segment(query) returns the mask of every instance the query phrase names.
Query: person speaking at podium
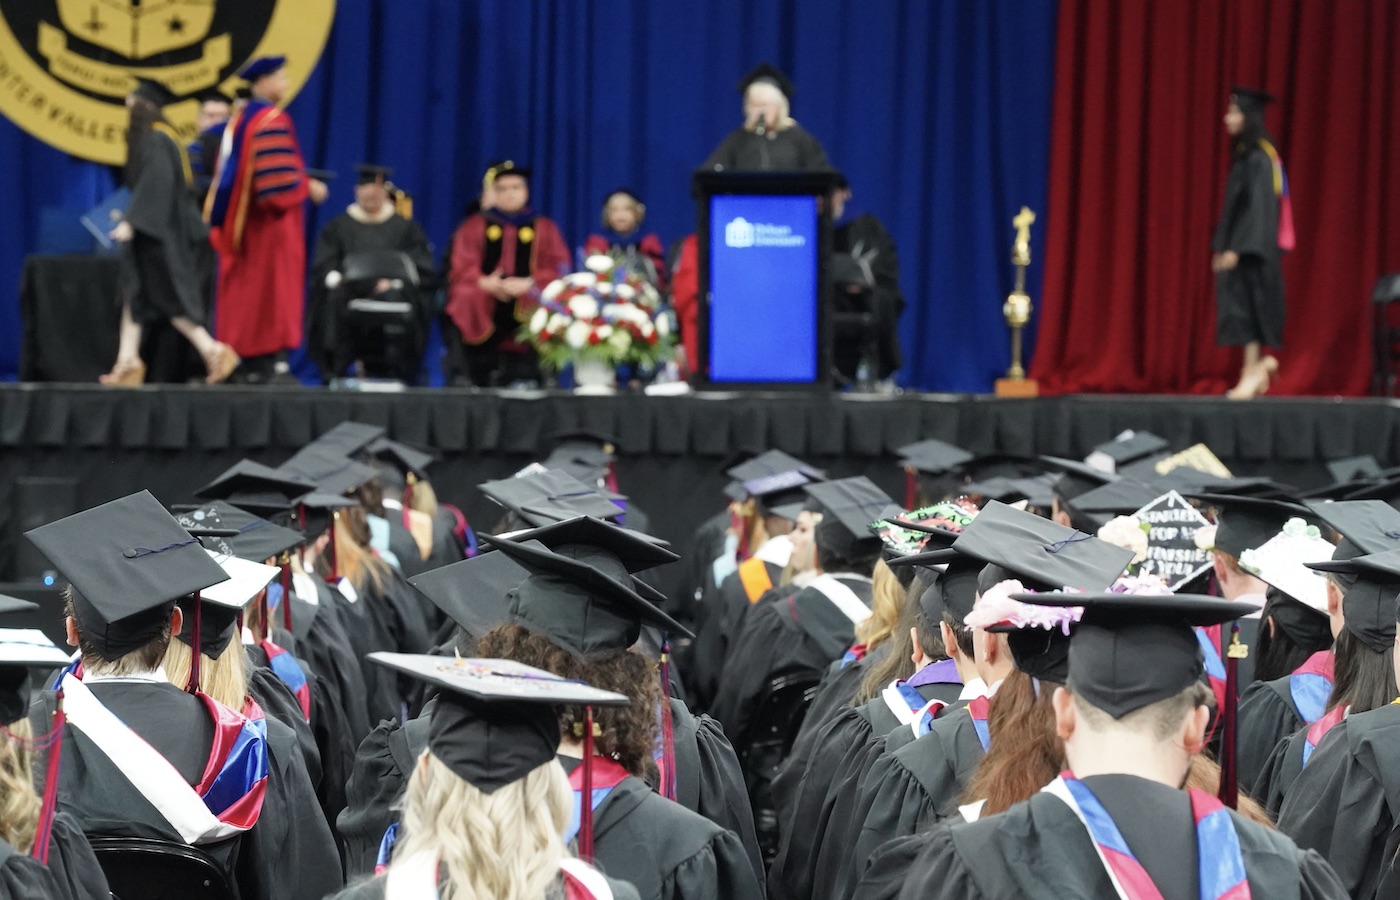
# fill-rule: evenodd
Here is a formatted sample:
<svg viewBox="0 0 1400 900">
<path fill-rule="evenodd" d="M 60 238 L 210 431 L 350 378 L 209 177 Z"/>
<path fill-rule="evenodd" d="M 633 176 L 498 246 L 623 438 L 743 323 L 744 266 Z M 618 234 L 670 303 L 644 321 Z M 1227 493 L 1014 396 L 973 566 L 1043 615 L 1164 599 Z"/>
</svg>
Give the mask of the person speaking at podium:
<svg viewBox="0 0 1400 900">
<path fill-rule="evenodd" d="M 832 168 L 824 149 L 818 140 L 799 125 L 790 115 L 790 98 L 796 89 L 785 74 L 765 61 L 748 73 L 738 86 L 743 96 L 744 124 L 730 133 L 702 164 L 701 169 L 709 171 L 820 171 Z"/>
</svg>

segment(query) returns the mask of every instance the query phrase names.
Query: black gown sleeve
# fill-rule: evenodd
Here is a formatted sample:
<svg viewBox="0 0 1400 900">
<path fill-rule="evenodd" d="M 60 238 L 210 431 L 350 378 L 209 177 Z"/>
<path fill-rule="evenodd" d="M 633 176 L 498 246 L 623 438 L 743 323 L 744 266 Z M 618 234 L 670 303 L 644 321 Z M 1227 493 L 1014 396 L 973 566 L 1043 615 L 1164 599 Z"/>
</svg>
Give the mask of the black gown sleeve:
<svg viewBox="0 0 1400 900">
<path fill-rule="evenodd" d="M 59 813 L 55 818 L 50 837 L 48 865 L 58 892 L 52 896 L 61 900 L 108 900 L 110 895 L 106 878 L 88 841 L 75 820 L 67 813 Z M 16 897 L 47 896 L 39 894 L 17 894 Z M 6 896 L 0 888 L 0 896 Z"/>
<path fill-rule="evenodd" d="M 269 669 L 262 667 L 253 667 L 248 670 L 248 693 L 264 712 L 268 716 L 280 722 L 294 734 L 308 776 L 313 786 L 319 788 L 323 773 L 321 757 L 315 735 L 296 698 L 288 687 Z"/>
<path fill-rule="evenodd" d="M 734 834 L 743 847 L 758 878 L 762 878 L 764 872 L 751 804 L 736 754 L 718 722 L 707 715 L 696 716 L 695 742 L 699 772 L 699 796 L 696 811 L 711 821 Z M 678 700 L 672 703 L 685 708 Z"/>
<path fill-rule="evenodd" d="M 871 857 L 853 896 L 857 900 L 895 900 L 899 898 L 955 898 L 969 900 L 985 896 L 978 886 L 969 867 L 958 853 L 948 829 L 936 829 L 932 834 L 901 838 L 882 845 Z"/>
<path fill-rule="evenodd" d="M 337 821 L 337 829 L 345 845 L 346 874 L 351 878 L 362 877 L 373 873 L 380 844 L 388 828 L 398 817 L 393 807 L 403 795 L 407 776 L 400 768 L 390 743 L 400 728 L 397 720 L 382 722 L 360 743 L 346 790 L 347 802 Z"/>
<path fill-rule="evenodd" d="M 721 671 L 711 713 L 723 726 L 737 750 L 747 746 L 752 715 L 770 680 L 770 659 L 779 642 L 782 629 L 771 604 L 753 609 L 745 619 L 744 628 L 733 643 L 728 665 Z"/>
<path fill-rule="evenodd" d="M 746 852 L 738 838 L 728 831 L 718 831 L 701 850 L 679 864 L 664 877 L 660 897 L 671 900 L 765 900 L 762 879 L 753 871 Z"/>
<path fill-rule="evenodd" d="M 1233 163 L 1227 181 L 1225 207 L 1215 240 L 1215 252 L 1233 251 L 1241 256 L 1255 256 L 1273 260 L 1279 256 L 1278 235 L 1279 201 L 1274 191 L 1272 161 L 1262 149 L 1256 149 L 1246 157 Z"/>
<path fill-rule="evenodd" d="M 1292 705 L 1267 682 L 1255 682 L 1246 689 L 1239 702 L 1237 751 L 1239 787 L 1263 803 L 1266 786 L 1262 783 L 1266 764 L 1278 743 L 1300 729 L 1303 725 Z"/>
<path fill-rule="evenodd" d="M 740 142 L 748 135 L 743 128 L 737 128 L 726 136 L 701 165 L 700 169 L 705 171 L 718 170 L 731 170 L 736 168 L 738 164 L 737 150 Z"/>
</svg>

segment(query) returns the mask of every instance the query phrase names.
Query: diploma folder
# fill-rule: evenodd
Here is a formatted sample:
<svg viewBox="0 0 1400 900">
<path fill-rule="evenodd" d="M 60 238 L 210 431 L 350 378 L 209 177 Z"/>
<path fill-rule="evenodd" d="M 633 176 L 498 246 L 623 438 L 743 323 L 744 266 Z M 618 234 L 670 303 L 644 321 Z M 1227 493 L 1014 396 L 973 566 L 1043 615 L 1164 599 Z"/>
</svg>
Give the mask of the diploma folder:
<svg viewBox="0 0 1400 900">
<path fill-rule="evenodd" d="M 124 187 L 115 191 L 100 203 L 81 217 L 80 222 L 96 239 L 103 250 L 110 251 L 116 247 L 116 242 L 109 236 L 109 232 L 124 218 L 125 211 L 131 199 L 131 191 Z"/>
</svg>

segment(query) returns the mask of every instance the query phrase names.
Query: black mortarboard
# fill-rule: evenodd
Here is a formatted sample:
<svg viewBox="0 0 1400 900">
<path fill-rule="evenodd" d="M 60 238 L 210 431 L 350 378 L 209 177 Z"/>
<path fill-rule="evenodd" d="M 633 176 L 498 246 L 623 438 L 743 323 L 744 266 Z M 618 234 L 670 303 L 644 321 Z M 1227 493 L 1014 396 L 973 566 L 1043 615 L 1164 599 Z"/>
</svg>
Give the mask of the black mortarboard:
<svg viewBox="0 0 1400 900">
<path fill-rule="evenodd" d="M 233 535 L 199 536 L 201 543 L 209 550 L 255 562 L 262 562 L 300 545 L 305 540 L 300 532 L 282 527 L 223 501 L 216 500 L 194 508 L 172 513 L 179 524 L 188 530 L 199 529 L 229 529 L 235 531 Z"/>
<path fill-rule="evenodd" d="M 902 446 L 896 449 L 901 458 L 902 464 L 927 474 L 940 474 L 960 467 L 975 457 L 969 452 L 953 445 L 936 439 L 928 439 Z"/>
<path fill-rule="evenodd" d="M 1215 548 L 1238 558 L 1246 549 L 1253 549 L 1261 546 L 1281 531 L 1287 520 L 1295 517 L 1310 518 L 1310 510 L 1298 504 L 1265 497 L 1209 493 L 1190 494 L 1189 498 L 1216 508 L 1216 525 Z"/>
<path fill-rule="evenodd" d="M 760 512 L 794 521 L 806 504 L 808 496 L 805 487 L 814 481 L 800 469 L 778 474 L 745 481 L 743 485 L 746 495 L 754 499 Z"/>
<path fill-rule="evenodd" d="M 529 576 L 530 572 L 506 554 L 496 552 L 486 553 L 425 572 L 409 579 L 410 583 L 429 599 L 433 604 L 474 639 L 478 639 L 508 618 L 510 604 L 509 593 Z"/>
<path fill-rule="evenodd" d="M 1054 492 L 1063 502 L 1072 503 L 1078 496 L 1098 487 L 1116 480 L 1118 476 L 1104 472 L 1085 463 L 1074 460 L 1044 455 L 1042 459 L 1048 467 L 1061 473 L 1054 486 Z"/>
<path fill-rule="evenodd" d="M 1238 85 L 1233 85 L 1230 90 L 1231 100 L 1244 111 L 1262 111 L 1265 106 L 1277 100 L 1274 96 L 1262 90 Z"/>
<path fill-rule="evenodd" d="M 746 92 L 750 85 L 756 82 L 764 82 L 775 86 L 786 97 L 791 99 L 796 91 L 795 86 L 786 74 L 770 63 L 765 61 L 757 65 L 745 75 L 739 84 L 738 89 L 740 93 Z"/>
<path fill-rule="evenodd" d="M 290 474 L 314 484 L 317 490 L 330 494 L 344 494 L 354 490 L 378 477 L 378 472 L 374 467 L 351 459 L 327 447 L 307 445 L 279 467 L 279 471 Z"/>
<path fill-rule="evenodd" d="M 952 546 L 954 550 L 989 564 L 981 577 L 984 585 L 1011 578 L 1019 579 L 1028 586 L 1056 589 L 1103 590 L 1112 584 L 1131 562 L 1134 553 L 1080 531 L 991 500 Z"/>
<path fill-rule="evenodd" d="M 239 615 L 279 573 L 279 568 L 233 556 L 206 550 L 212 560 L 224 570 L 228 577 L 226 581 L 201 591 L 198 598 L 182 598 L 178 603 L 184 612 L 185 624 L 177 638 L 190 647 L 194 638 L 193 617 L 195 613 L 194 604 L 198 602 L 200 653 L 218 659 L 231 644 L 238 622 Z"/>
<path fill-rule="evenodd" d="M 998 477 L 1015 479 L 1043 474 L 1048 467 L 1040 460 L 1015 454 L 997 452 L 977 456 L 961 465 L 961 469 L 966 474 L 969 481 L 984 481 Z"/>
<path fill-rule="evenodd" d="M 609 466 L 613 459 L 612 455 L 595 445 L 576 443 L 568 443 L 555 448 L 540 464 L 545 469 L 565 472 L 586 485 L 594 485 L 606 478 Z"/>
<path fill-rule="evenodd" d="M 1113 439 L 1095 446 L 1085 462 L 1104 471 L 1117 472 L 1123 467 L 1161 452 L 1169 447 L 1169 442 L 1160 436 L 1144 431 L 1126 431 Z"/>
<path fill-rule="evenodd" d="M 1363 500 L 1372 499 L 1382 501 L 1395 508 L 1400 510 L 1400 477 L 1396 477 L 1393 472 L 1387 472 L 1383 480 L 1362 487 L 1345 495 L 1346 500 Z"/>
<path fill-rule="evenodd" d="M 382 184 L 388 181 L 395 171 L 389 167 L 362 163 L 355 166 L 357 177 L 356 185 L 371 183 L 378 183 Z"/>
<path fill-rule="evenodd" d="M 1009 483 L 1017 495 L 1026 499 L 1028 506 L 1047 511 L 1053 507 L 1055 476 L 1046 474 L 1013 479 Z"/>
<path fill-rule="evenodd" d="M 619 442 L 614 435 L 601 429 L 580 426 L 574 427 L 560 428 L 547 435 L 546 439 L 553 444 L 558 445 L 581 444 L 599 449 L 611 456 L 617 452 Z"/>
<path fill-rule="evenodd" d="M 570 547 L 577 545 L 591 546 L 606 550 L 618 559 L 629 573 L 640 572 L 677 561 L 680 557 L 669 549 L 669 545 L 660 539 L 595 518 L 584 516 L 578 516 L 570 519 L 504 535 L 496 535 L 498 539 L 516 542 L 537 541 L 557 553 L 572 554 Z"/>
<path fill-rule="evenodd" d="M 217 88 L 210 88 L 200 92 L 195 96 L 199 103 L 217 102 L 231 105 L 233 101 L 232 97 Z"/>
<path fill-rule="evenodd" d="M 228 579 L 222 568 L 210 559 L 196 538 L 183 529 L 148 491 L 141 491 L 26 532 L 27 536 L 74 587 L 73 608 L 81 632 L 106 660 L 115 660 L 151 641 L 161 633 L 176 600 Z"/>
<path fill-rule="evenodd" d="M 175 95 L 165 84 L 146 78 L 136 78 L 137 84 L 132 93 L 137 96 L 147 100 L 159 108 L 173 103 L 176 99 Z"/>
<path fill-rule="evenodd" d="M 1355 557 L 1400 549 L 1400 511 L 1379 500 L 1349 500 L 1330 502 L 1309 502 L 1305 504 L 1315 516 L 1339 534 L 1342 539 L 1333 555 L 1334 559 Z"/>
<path fill-rule="evenodd" d="M 978 577 L 985 564 L 981 561 L 948 548 L 944 548 L 891 560 L 888 564 L 891 568 L 915 566 L 927 569 L 930 573 L 929 583 L 919 598 L 920 610 L 925 621 L 934 626 L 942 620 L 945 611 L 961 624 L 973 608 L 978 590 Z M 934 566 L 945 566 L 941 571 Z"/>
<path fill-rule="evenodd" d="M 380 437 L 367 445 L 363 452 L 373 459 L 384 461 L 392 465 L 405 475 L 411 474 L 420 480 L 427 479 L 426 470 L 436 459 L 432 454 L 384 437 Z"/>
<path fill-rule="evenodd" d="M 300 499 L 316 488 L 315 484 L 288 472 L 280 471 L 247 459 L 236 463 L 208 484 L 194 492 L 194 496 L 208 500 L 225 500 L 233 505 L 260 515 L 271 515 L 288 510 Z"/>
<path fill-rule="evenodd" d="M 30 668 L 64 666 L 69 660 L 69 656 L 54 644 L 38 629 L 0 628 L 0 725 L 7 726 L 25 717 L 29 711 L 31 697 Z M 16 612 L 36 605 L 13 598 L 0 598 L 0 612 Z"/>
<path fill-rule="evenodd" d="M 1352 558 L 1307 564 L 1309 569 L 1352 576 L 1356 579 L 1346 591 L 1342 603 L 1344 623 L 1347 630 L 1376 652 L 1385 652 L 1393 645 L 1396 633 L 1397 602 L 1400 598 L 1400 550 L 1390 550 L 1385 552 Z"/>
<path fill-rule="evenodd" d="M 1132 514 L 1160 498 L 1163 492 L 1157 487 L 1124 476 L 1118 480 L 1093 489 L 1078 496 L 1072 503 L 1077 511 L 1087 514 L 1111 516 Z"/>
<path fill-rule="evenodd" d="M 1291 501 L 1296 497 L 1297 489 L 1291 486 L 1277 482 L 1266 476 L 1244 476 L 1225 479 L 1213 479 L 1198 492 L 1202 493 L 1242 497 L 1257 497 L 1285 501 Z"/>
<path fill-rule="evenodd" d="M 862 555 L 862 551 L 879 549 L 880 539 L 869 527 L 878 520 L 901 516 L 906 512 L 867 477 L 859 476 L 840 480 L 807 484 L 803 488 L 810 497 L 821 505 L 824 515 L 815 532 L 815 543 L 848 559 Z"/>
<path fill-rule="evenodd" d="M 728 477 L 740 483 L 792 471 L 799 471 L 814 481 L 825 479 L 825 473 L 807 463 L 779 450 L 769 450 L 744 462 L 727 469 L 725 473 Z"/>
<path fill-rule="evenodd" d="M 483 177 L 483 183 L 487 185 L 493 184 L 496 178 L 506 175 L 515 175 L 523 178 L 528 181 L 531 175 L 531 168 L 520 165 L 511 160 L 501 160 L 492 163 L 488 166 Z"/>
<path fill-rule="evenodd" d="M 319 180 L 324 182 L 333 180 L 337 178 L 337 173 L 333 170 L 318 168 L 308 167 L 304 170 L 307 177 Z"/>
<path fill-rule="evenodd" d="M 1326 610 L 1320 611 L 1300 601 L 1288 593 L 1270 584 L 1266 592 L 1266 602 L 1260 619 L 1271 619 L 1296 646 L 1323 649 L 1333 644 L 1330 617 Z"/>
<path fill-rule="evenodd" d="M 1043 593 L 1012 595 L 1015 600 L 1034 605 L 1083 608 L 1083 614 L 1071 638 L 1068 657 L 1071 688 L 1084 701 L 1118 719 L 1134 711 L 1177 694 L 1199 680 L 1204 670 L 1203 654 L 1192 626 L 1208 626 L 1233 620 L 1258 609 L 1250 604 L 1197 595 L 1169 594 L 1164 595 Z"/>
<path fill-rule="evenodd" d="M 1339 483 L 1366 480 L 1378 480 L 1382 478 L 1382 471 L 1376 459 L 1370 455 L 1359 456 L 1327 461 L 1326 466 L 1333 480 Z"/>
<path fill-rule="evenodd" d="M 586 484 L 560 470 L 547 470 L 535 473 L 483 483 L 478 487 L 487 497 L 523 518 L 529 525 L 536 526 L 572 519 L 579 516 L 590 516 L 602 519 L 610 519 L 622 514 L 623 510 L 597 488 Z"/>
<path fill-rule="evenodd" d="M 488 794 L 522 778 L 555 758 L 560 739 L 557 709 L 562 706 L 629 706 L 630 698 L 509 660 L 445 658 L 436 656 L 377 652 L 369 654 L 369 660 L 443 689 L 430 718 L 428 744 L 430 752 L 461 778 Z"/>
<path fill-rule="evenodd" d="M 334 455 L 350 457 L 359 453 L 387 433 L 383 427 L 354 421 L 343 421 L 319 436 L 306 446 Z"/>
<path fill-rule="evenodd" d="M 249 61 L 238 71 L 238 75 L 250 84 L 285 67 L 287 59 L 285 55 L 269 55 L 255 58 Z"/>
<path fill-rule="evenodd" d="M 1028 500 L 1027 491 L 1031 486 L 1023 479 L 1000 476 L 992 476 L 981 480 L 967 483 L 961 487 L 960 493 L 967 496 L 1004 502 L 1012 502 L 1023 499 Z"/>
</svg>

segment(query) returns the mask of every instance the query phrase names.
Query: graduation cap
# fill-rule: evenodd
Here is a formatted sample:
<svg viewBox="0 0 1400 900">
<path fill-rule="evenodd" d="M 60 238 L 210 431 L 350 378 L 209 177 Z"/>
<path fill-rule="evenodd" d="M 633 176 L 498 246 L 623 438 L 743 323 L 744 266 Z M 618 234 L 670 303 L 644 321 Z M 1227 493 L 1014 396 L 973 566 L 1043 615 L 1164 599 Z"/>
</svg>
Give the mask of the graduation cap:
<svg viewBox="0 0 1400 900">
<path fill-rule="evenodd" d="M 1379 480 L 1383 477 L 1381 468 L 1375 458 L 1371 454 L 1328 461 L 1326 467 L 1334 481 L 1338 483 L 1360 481 L 1370 481 Z"/>
<path fill-rule="evenodd" d="M 778 450 L 769 450 L 744 462 L 727 469 L 725 473 L 729 478 L 741 483 L 769 476 L 795 471 L 803 473 L 812 481 L 819 481 L 825 478 L 824 472 L 797 458 Z"/>
<path fill-rule="evenodd" d="M 613 459 L 612 455 L 595 446 L 582 444 L 568 444 L 554 449 L 549 456 L 540 463 L 544 469 L 563 471 L 585 484 L 595 484 L 606 478 Z"/>
<path fill-rule="evenodd" d="M 354 421 L 343 421 L 319 436 L 306 446 L 333 455 L 350 457 L 358 454 L 387 433 L 383 427 Z"/>
<path fill-rule="evenodd" d="M 374 467 L 351 459 L 332 450 L 309 444 L 280 466 L 279 471 L 289 473 L 301 479 L 312 483 L 319 492 L 338 495 L 350 492 L 375 479 L 379 474 Z"/>
<path fill-rule="evenodd" d="M 984 587 L 1013 578 L 1040 589 L 1103 590 L 1113 583 L 1131 562 L 1134 553 L 1090 535 L 992 500 L 953 544 L 952 549 L 986 563 L 980 579 Z"/>
<path fill-rule="evenodd" d="M 208 500 L 224 500 L 233 505 L 257 514 L 270 515 L 289 510 L 300 499 L 316 489 L 315 484 L 290 472 L 281 471 L 253 461 L 244 459 L 236 463 L 209 483 L 194 492 L 194 496 Z"/>
<path fill-rule="evenodd" d="M 572 519 L 579 516 L 590 516 L 602 519 L 610 519 L 622 514 L 623 510 L 597 488 L 587 485 L 561 470 L 548 470 L 484 483 L 478 486 L 482 493 L 500 505 L 522 517 L 529 525 L 536 526 Z"/>
<path fill-rule="evenodd" d="M 1054 492 L 1063 502 L 1072 503 L 1080 495 L 1117 479 L 1118 476 L 1104 472 L 1083 462 L 1051 456 L 1043 456 L 1042 459 L 1048 467 L 1061 474 L 1054 484 Z"/>
<path fill-rule="evenodd" d="M 1159 499 L 1163 493 L 1158 487 L 1130 478 L 1125 477 L 1083 493 L 1073 501 L 1075 509 L 1085 514 L 1109 517 L 1120 515 L 1130 515 Z"/>
<path fill-rule="evenodd" d="M 999 452 L 977 456 L 961 465 L 961 469 L 966 475 L 969 482 L 982 482 L 997 478 L 1015 479 L 1029 477 L 1045 473 L 1047 466 L 1042 460 L 1020 455 Z"/>
<path fill-rule="evenodd" d="M 420 480 L 427 480 L 427 469 L 437 458 L 432 454 L 381 436 L 366 446 L 363 451 L 371 459 L 382 461 L 392 466 L 403 476 L 411 475 Z"/>
<path fill-rule="evenodd" d="M 390 167 L 361 163 L 354 166 L 357 176 L 356 184 L 361 185 L 371 183 L 386 184 L 395 171 Z"/>
<path fill-rule="evenodd" d="M 55 645 L 39 629 L 0 628 L 0 725 L 8 726 L 24 718 L 29 712 L 31 697 L 30 668 L 64 666 L 69 662 L 69 655 Z M 34 608 L 35 604 L 9 597 L 0 597 L 0 613 L 13 612 Z"/>
<path fill-rule="evenodd" d="M 1205 493 L 1188 494 L 1188 499 L 1196 500 L 1215 508 L 1217 525 L 1215 548 L 1239 558 L 1246 549 L 1258 548 L 1282 530 L 1285 523 L 1293 517 L 1310 517 L 1308 508 L 1296 503 L 1258 496 Z"/>
<path fill-rule="evenodd" d="M 1238 85 L 1233 85 L 1230 90 L 1231 100 L 1244 111 L 1252 111 L 1261 112 L 1265 106 L 1276 101 L 1274 96 L 1262 90 Z"/>
<path fill-rule="evenodd" d="M 1027 490 L 1031 486 L 1021 479 L 998 476 L 993 476 L 982 480 L 968 483 L 961 488 L 961 493 L 967 496 L 979 497 L 988 501 L 1013 502 L 1017 500 L 1028 500 Z"/>
<path fill-rule="evenodd" d="M 529 576 L 530 572 L 506 554 L 495 552 L 485 553 L 422 573 L 409 579 L 410 583 L 432 602 L 435 606 L 477 641 L 489 631 L 508 619 L 510 606 L 509 594 L 513 588 Z"/>
<path fill-rule="evenodd" d="M 775 516 L 794 521 L 805 506 L 808 498 L 805 487 L 815 481 L 801 470 L 794 470 L 743 482 L 745 494 L 754 499 L 761 514 Z"/>
<path fill-rule="evenodd" d="M 231 96 L 216 88 L 211 88 L 202 91 L 195 95 L 200 104 L 215 102 L 232 105 L 233 99 Z"/>
<path fill-rule="evenodd" d="M 1206 484 L 1200 492 L 1208 494 L 1228 495 L 1238 497 L 1257 497 L 1291 502 L 1297 495 L 1297 488 L 1277 482 L 1266 476 L 1246 476 L 1223 479 L 1216 479 Z"/>
<path fill-rule="evenodd" d="M 1306 506 L 1315 516 L 1339 534 L 1341 538 L 1333 554 L 1333 559 L 1348 559 L 1366 555 L 1400 549 L 1400 511 L 1379 500 L 1349 500 L 1330 502 L 1306 502 Z"/>
<path fill-rule="evenodd" d="M 205 549 L 251 561 L 258 562 L 277 557 L 305 542 L 301 532 L 280 526 L 223 501 L 215 500 L 204 505 L 172 512 L 176 520 L 186 530 L 222 529 L 232 530 L 234 534 L 196 535 Z"/>
<path fill-rule="evenodd" d="M 896 453 L 900 455 L 902 465 L 913 468 L 922 473 L 936 475 L 960 468 L 974 458 L 973 454 L 951 444 L 935 439 L 928 439 L 896 448 Z"/>
<path fill-rule="evenodd" d="M 568 706 L 628 706 L 632 702 L 627 696 L 598 689 L 576 680 L 565 679 L 548 672 L 509 660 L 447 658 L 425 655 L 378 652 L 368 654 L 371 661 L 442 689 L 429 721 L 428 750 L 457 775 L 488 795 L 555 759 L 560 741 L 558 708 Z"/>
<path fill-rule="evenodd" d="M 821 506 L 824 516 L 814 535 L 819 548 L 824 547 L 848 559 L 859 556 L 864 552 L 877 550 L 881 539 L 869 527 L 876 521 L 904 515 L 905 511 L 892 501 L 887 494 L 866 477 L 859 476 L 834 481 L 810 483 L 803 488 L 809 496 Z"/>
<path fill-rule="evenodd" d="M 677 561 L 680 557 L 669 549 L 669 544 L 661 539 L 592 517 L 578 516 L 573 518 L 503 535 L 497 535 L 495 539 L 518 542 L 537 541 L 556 552 L 570 555 L 576 547 L 597 547 L 605 549 L 619 560 L 630 574 L 640 572 Z"/>
<path fill-rule="evenodd" d="M 205 549 L 209 556 L 228 575 L 228 580 L 200 592 L 197 598 L 191 597 L 181 598 L 178 603 L 184 613 L 185 625 L 176 637 L 192 648 L 197 634 L 200 654 L 219 659 L 231 644 L 241 612 L 280 574 L 280 568 Z M 198 669 L 192 662 L 191 684 L 198 685 Z"/>
<path fill-rule="evenodd" d="M 529 167 L 518 165 L 513 160 L 501 160 L 492 163 L 488 166 L 483 177 L 483 185 L 487 187 L 493 185 L 496 179 L 502 176 L 509 175 L 518 176 L 528 181 L 532 173 Z"/>
<path fill-rule="evenodd" d="M 225 570 L 212 561 L 196 539 L 183 529 L 148 491 L 141 491 L 26 532 L 27 536 L 73 586 L 73 609 L 80 631 L 105 660 L 115 660 L 151 641 L 163 631 L 176 600 L 227 580 Z"/>
<path fill-rule="evenodd" d="M 963 554 L 951 548 L 941 548 L 892 560 L 887 563 L 893 569 L 916 566 L 927 570 L 930 574 L 930 580 L 919 599 L 920 610 L 925 622 L 936 627 L 946 611 L 957 623 L 962 624 L 973 608 L 978 590 L 978 578 L 985 564 L 980 560 Z"/>
<path fill-rule="evenodd" d="M 1198 681 L 1204 670 L 1203 654 L 1193 628 L 1230 622 L 1259 608 L 1250 604 L 1198 595 L 1171 594 L 1159 595 L 1100 593 L 1029 593 L 1011 595 L 1014 600 L 1039 606 L 1083 608 L 1081 618 L 1071 637 L 1068 658 L 1072 691 L 1087 702 L 1118 720 L 1131 712 L 1176 695 Z"/>
<path fill-rule="evenodd" d="M 983 591 L 967 618 L 966 625 L 992 633 L 1005 634 L 1015 668 L 1034 678 L 1064 684 L 1069 676 L 1069 640 L 1079 616 L 1077 610 L 1051 610 L 1012 600 L 1009 595 Z"/>
<path fill-rule="evenodd" d="M 1024 498 L 1029 506 L 1044 510 L 1050 510 L 1053 504 L 1055 477 L 1051 475 L 1039 475 L 1010 480 L 1010 485 L 1016 494 Z"/>
<path fill-rule="evenodd" d="M 1086 464 L 1108 473 L 1115 473 L 1125 466 L 1159 453 L 1169 447 L 1169 442 L 1165 439 L 1149 432 L 1141 432 L 1129 430 L 1121 434 L 1112 440 L 1095 446 L 1089 456 L 1085 460 Z"/>
<path fill-rule="evenodd" d="M 1400 478 L 1393 472 L 1385 472 L 1383 480 L 1362 487 L 1343 496 L 1347 500 L 1365 500 L 1372 499 L 1382 501 L 1395 508 L 1400 510 Z"/>
<path fill-rule="evenodd" d="M 1355 579 L 1344 595 L 1342 605 L 1344 624 L 1347 630 L 1376 652 L 1385 652 L 1393 645 L 1396 633 L 1397 602 L 1400 598 L 1400 550 L 1389 551 L 1349 559 L 1310 563 L 1306 567 L 1317 571 L 1348 575 Z"/>
<path fill-rule="evenodd" d="M 307 177 L 325 182 L 333 180 L 338 177 L 337 172 L 328 169 L 308 167 L 304 170 Z"/>
<path fill-rule="evenodd" d="M 611 456 L 617 452 L 619 443 L 614 434 L 601 429 L 582 426 L 558 428 L 545 437 L 551 443 L 557 445 L 582 445 L 599 449 Z"/>
<path fill-rule="evenodd" d="M 153 103 L 158 109 L 176 101 L 176 96 L 165 84 L 146 78 L 136 78 L 137 85 L 131 94 Z"/>
<path fill-rule="evenodd" d="M 1244 550 L 1239 559 L 1241 568 L 1278 590 L 1287 597 L 1322 615 L 1327 616 L 1326 579 L 1307 567 L 1308 563 L 1327 562 L 1333 559 L 1334 545 L 1322 538 L 1317 527 L 1309 525 L 1301 519 L 1289 519 L 1282 530 L 1258 548 Z"/>
<path fill-rule="evenodd" d="M 739 83 L 738 89 L 741 94 L 746 93 L 749 87 L 755 83 L 765 83 L 774 86 L 787 98 L 791 99 L 797 90 L 787 75 L 769 62 L 765 61 L 760 63 L 748 72 Z"/>
<path fill-rule="evenodd" d="M 255 58 L 247 62 L 237 73 L 240 77 L 251 84 L 268 75 L 275 73 L 285 67 L 288 58 L 284 55 L 269 55 Z"/>
</svg>

